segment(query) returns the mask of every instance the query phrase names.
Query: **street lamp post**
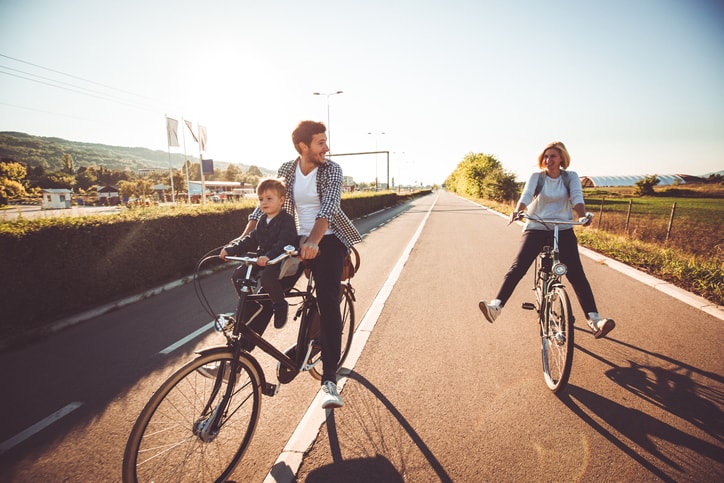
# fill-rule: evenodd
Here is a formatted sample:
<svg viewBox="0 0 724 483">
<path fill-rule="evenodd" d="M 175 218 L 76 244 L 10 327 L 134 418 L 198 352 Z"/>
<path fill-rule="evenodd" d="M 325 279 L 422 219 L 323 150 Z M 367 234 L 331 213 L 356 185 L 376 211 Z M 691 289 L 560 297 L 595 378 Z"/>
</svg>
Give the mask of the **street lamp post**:
<svg viewBox="0 0 724 483">
<path fill-rule="evenodd" d="M 377 154 L 375 154 L 375 191 L 378 191 L 378 161 Z M 375 152 L 378 151 L 378 136 L 380 135 L 384 135 L 387 133 L 383 132 L 374 133 L 372 132 L 368 132 L 368 135 L 374 135 L 375 137 Z M 389 190 L 389 185 L 388 188 Z"/>
<path fill-rule="evenodd" d="M 327 129 L 328 137 L 327 143 L 328 141 L 329 152 L 331 152 L 331 133 L 330 110 L 330 105 L 329 98 L 334 95 L 341 94 L 344 92 L 342 90 L 330 93 L 326 93 L 314 92 L 313 95 L 326 96 L 327 100 Z"/>
<path fill-rule="evenodd" d="M 397 189 L 398 193 L 401 192 L 401 179 L 402 181 L 401 174 L 401 170 L 402 160 L 401 158 L 398 162 L 398 170 Z M 405 153 L 405 152 L 393 152 L 393 154 L 402 155 L 406 154 Z"/>
</svg>

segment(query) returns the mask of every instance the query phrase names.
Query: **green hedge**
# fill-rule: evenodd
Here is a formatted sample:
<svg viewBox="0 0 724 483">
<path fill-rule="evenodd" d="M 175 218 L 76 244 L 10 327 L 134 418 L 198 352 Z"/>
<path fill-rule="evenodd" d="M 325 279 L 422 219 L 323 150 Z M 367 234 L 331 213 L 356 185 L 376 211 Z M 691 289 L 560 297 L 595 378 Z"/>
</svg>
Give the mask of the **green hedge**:
<svg viewBox="0 0 724 483">
<path fill-rule="evenodd" d="M 209 251 L 226 243 L 242 232 L 254 204 L 210 204 L 203 206 L 186 206 L 137 209 L 125 211 L 120 214 L 15 221 L 0 224 L 0 251 L 3 260 L 0 269 L 0 337 L 4 341 L 18 335 L 18 331 L 32 331 L 61 318 L 150 289 L 192 274 L 197 261 Z M 428 191 L 405 196 L 389 192 L 372 195 L 346 195 L 342 201 L 342 209 L 353 219 L 427 193 Z"/>
</svg>

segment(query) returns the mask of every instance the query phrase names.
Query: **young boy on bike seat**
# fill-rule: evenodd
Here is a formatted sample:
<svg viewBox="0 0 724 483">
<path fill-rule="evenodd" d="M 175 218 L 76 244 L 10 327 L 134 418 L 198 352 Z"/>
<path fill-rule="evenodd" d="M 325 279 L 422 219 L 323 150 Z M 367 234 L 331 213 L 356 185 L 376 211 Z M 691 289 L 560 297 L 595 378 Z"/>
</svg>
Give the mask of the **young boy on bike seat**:
<svg viewBox="0 0 724 483">
<path fill-rule="evenodd" d="M 263 267 L 260 277 L 263 290 L 269 294 L 273 304 L 275 328 L 282 328 L 286 323 L 288 315 L 288 304 L 284 297 L 284 289 L 280 280 L 280 270 L 281 264 L 267 265 L 268 261 L 284 253 L 284 246 L 297 244 L 297 232 L 294 218 L 288 213 L 282 209 L 287 189 L 284 179 L 266 178 L 261 181 L 257 188 L 260 209 L 263 213 L 254 230 L 244 237 L 236 239 L 223 248 L 219 255 L 221 259 L 225 261 L 227 255 L 240 256 L 250 251 L 258 251 L 258 266 Z M 247 266 L 241 265 L 235 272 L 233 276 L 234 281 L 243 277 Z"/>
</svg>

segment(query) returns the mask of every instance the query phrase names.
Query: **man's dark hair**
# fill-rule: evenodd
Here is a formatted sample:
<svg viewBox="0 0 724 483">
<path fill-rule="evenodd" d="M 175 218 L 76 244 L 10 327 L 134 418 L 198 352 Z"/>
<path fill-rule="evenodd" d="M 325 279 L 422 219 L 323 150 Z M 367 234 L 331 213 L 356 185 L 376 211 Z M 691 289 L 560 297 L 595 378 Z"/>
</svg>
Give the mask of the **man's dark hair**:
<svg viewBox="0 0 724 483">
<path fill-rule="evenodd" d="M 295 148 L 299 154 L 301 154 L 301 150 L 298 143 L 303 143 L 310 147 L 314 135 L 326 132 L 326 126 L 320 122 L 312 121 L 306 120 L 308 121 L 301 121 L 292 134 L 292 140 Z"/>
</svg>

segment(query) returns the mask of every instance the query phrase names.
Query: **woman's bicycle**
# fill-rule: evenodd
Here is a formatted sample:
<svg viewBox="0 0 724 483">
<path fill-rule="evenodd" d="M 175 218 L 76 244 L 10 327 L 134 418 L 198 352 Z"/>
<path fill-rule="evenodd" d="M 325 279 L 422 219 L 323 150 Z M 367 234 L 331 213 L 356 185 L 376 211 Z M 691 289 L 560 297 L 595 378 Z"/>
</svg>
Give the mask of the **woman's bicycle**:
<svg viewBox="0 0 724 483">
<path fill-rule="evenodd" d="M 308 372 L 316 379 L 321 380 L 321 357 L 319 317 L 313 274 L 309 273 L 306 288 L 301 290 L 293 286 L 303 270 L 301 263 L 294 276 L 283 279 L 290 284 L 285 296 L 291 307 L 297 306 L 294 320 L 300 319 L 296 344 L 282 352 L 260 335 L 271 317 L 271 300 L 268 294 L 260 293 L 259 283 L 254 274 L 257 257 L 226 257 L 246 265 L 246 274 L 237 286 L 239 297 L 236 312 L 215 315 L 202 292 L 199 280 L 200 267 L 205 261 L 219 258 L 215 255 L 202 258 L 197 266 L 194 278 L 200 301 L 214 316 L 216 330 L 225 336 L 227 344 L 201 350 L 196 357 L 178 370 L 163 383 L 144 407 L 132 429 L 125 449 L 122 472 L 124 482 L 167 481 L 180 482 L 225 481 L 240 461 L 251 440 L 260 415 L 262 395 L 271 396 L 276 394 L 280 384 L 290 383 L 300 372 Z M 342 365 L 350 349 L 355 325 L 354 290 L 348 281 L 341 286 L 340 307 L 342 318 L 342 351 L 338 368 Z M 249 353 L 255 346 L 278 361 L 276 374 L 279 385 L 269 382 L 256 358 Z M 293 246 L 287 246 L 284 253 L 267 264 L 277 264 L 298 254 Z M 261 331 L 256 326 L 262 321 Z"/>
<path fill-rule="evenodd" d="M 549 389 L 556 393 L 562 390 L 567 384 L 572 367 L 574 347 L 574 320 L 569 296 L 560 278 L 567 273 L 567 266 L 559 261 L 559 225 L 585 225 L 589 221 L 575 221 L 547 220 L 521 212 L 519 217 L 553 227 L 553 246 L 545 246 L 535 261 L 533 290 L 535 294 L 535 301 L 522 303 L 522 308 L 537 311 L 540 329 L 542 362 L 544 379 Z M 594 216 L 588 212 L 585 217 L 589 220 Z"/>
</svg>

